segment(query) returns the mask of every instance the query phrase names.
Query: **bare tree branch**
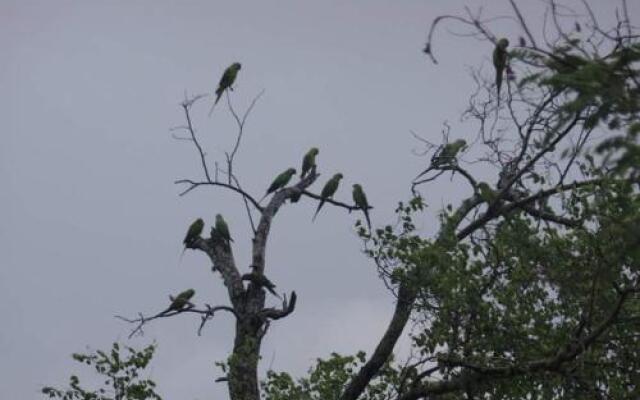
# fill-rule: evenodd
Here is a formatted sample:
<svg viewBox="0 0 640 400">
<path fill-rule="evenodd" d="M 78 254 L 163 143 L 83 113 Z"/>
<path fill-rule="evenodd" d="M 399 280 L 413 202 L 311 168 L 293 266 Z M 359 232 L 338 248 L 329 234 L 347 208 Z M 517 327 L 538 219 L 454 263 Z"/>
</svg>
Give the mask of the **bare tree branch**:
<svg viewBox="0 0 640 400">
<path fill-rule="evenodd" d="M 211 181 L 205 157 L 205 154 L 201 146 L 196 137 L 195 132 L 191 119 L 190 113 L 190 109 L 195 102 L 200 99 L 207 96 L 205 95 L 198 95 L 188 99 L 185 93 L 185 100 L 181 104 L 184 111 L 187 124 L 187 128 L 191 136 L 191 138 L 198 151 L 201 161 L 205 176 L 208 182 L 212 182 Z"/>
<path fill-rule="evenodd" d="M 359 206 L 344 203 L 330 198 L 326 198 L 323 202 L 328 203 L 340 208 L 344 208 L 350 212 L 360 210 Z M 306 196 L 307 196 L 316 200 L 323 200 L 322 196 L 313 193 L 306 190 L 302 190 L 301 193 Z M 370 205 L 368 209 L 374 209 Z"/>
<path fill-rule="evenodd" d="M 189 187 L 184 191 L 179 194 L 182 196 L 194 189 L 201 186 L 217 186 L 226 188 L 235 192 L 239 194 L 244 198 L 250 202 L 258 211 L 262 212 L 264 210 L 257 201 L 253 197 L 243 190 L 237 187 L 224 183 L 216 181 L 201 181 L 199 182 L 188 179 L 181 179 L 173 182 L 176 184 L 189 184 Z"/>
<path fill-rule="evenodd" d="M 528 27 L 521 13 L 514 0 L 509 0 L 512 7 L 522 28 L 532 44 L 534 48 L 538 48 L 534 37 Z"/>
<path fill-rule="evenodd" d="M 233 174 L 233 162 L 240 145 L 244 130 L 244 126 L 249 115 L 259 99 L 261 98 L 265 91 L 263 89 L 252 101 L 247 109 L 241 119 L 235 110 L 232 104 L 229 96 L 227 91 L 227 101 L 229 109 L 235 120 L 238 128 L 238 133 L 236 141 L 234 147 L 232 151 L 228 156 L 228 173 L 230 181 Z"/>
<path fill-rule="evenodd" d="M 236 265 L 231 246 L 225 241 L 213 237 L 207 240 L 198 237 L 193 243 L 193 247 L 202 251 L 209 256 L 215 268 L 222 276 L 224 284 L 227 289 L 230 301 L 235 309 L 241 309 L 242 302 L 245 292 L 244 286 L 242 282 L 240 273 Z"/>
<path fill-rule="evenodd" d="M 456 15 L 442 15 L 435 18 L 431 24 L 428 35 L 426 44 L 423 52 L 429 56 L 434 64 L 438 63 L 433 53 L 433 35 L 438 24 L 444 20 L 452 20 L 460 22 L 466 25 L 472 26 L 478 29 L 483 34 L 485 38 L 494 43 L 496 42 L 495 37 L 487 30 L 483 27 L 482 23 L 478 18 L 473 16 L 468 8 L 466 9 L 471 19 L 466 19 Z"/>
<path fill-rule="evenodd" d="M 263 210 L 253 241 L 252 263 L 259 273 L 264 273 L 266 245 L 273 218 L 284 202 L 296 193 L 302 192 L 312 184 L 313 184 L 319 175 L 313 170 L 295 185 L 281 189 L 275 192 L 267 205 Z"/>
<path fill-rule="evenodd" d="M 198 336 L 201 336 L 202 331 L 205 325 L 208 320 L 212 319 L 217 311 L 226 311 L 232 313 L 237 319 L 237 315 L 235 311 L 232 307 L 224 306 L 217 306 L 213 307 L 208 304 L 204 304 L 207 308 L 206 313 L 202 315 L 201 319 L 201 323 L 198 329 Z"/>
<path fill-rule="evenodd" d="M 286 295 L 283 301 L 281 309 L 269 308 L 263 309 L 260 313 L 261 317 L 267 319 L 275 320 L 283 318 L 294 312 L 297 301 L 297 296 L 295 290 L 291 294 L 289 302 L 288 300 L 287 302 Z"/>
<path fill-rule="evenodd" d="M 356 400 L 364 390 L 371 380 L 378 372 L 383 365 L 389 358 L 411 314 L 416 294 L 411 282 L 405 280 L 400 284 L 396 306 L 391 320 L 384 334 L 375 349 L 372 355 L 349 382 L 345 390 L 340 397 L 340 400 Z"/>
<path fill-rule="evenodd" d="M 188 313 L 192 313 L 201 314 L 203 319 L 200 327 L 198 331 L 199 336 L 206 320 L 212 318 L 216 311 L 226 311 L 236 315 L 235 311 L 230 306 L 217 306 L 213 307 L 207 304 L 204 310 L 195 308 L 192 304 L 190 307 L 179 310 L 165 311 L 149 317 L 145 317 L 142 313 L 138 313 L 138 318 L 131 319 L 118 315 L 115 316 L 115 318 L 137 325 L 128 336 L 130 338 L 137 334 L 142 334 L 144 325 L 151 321 L 161 318 L 168 318 L 179 314 Z"/>
</svg>

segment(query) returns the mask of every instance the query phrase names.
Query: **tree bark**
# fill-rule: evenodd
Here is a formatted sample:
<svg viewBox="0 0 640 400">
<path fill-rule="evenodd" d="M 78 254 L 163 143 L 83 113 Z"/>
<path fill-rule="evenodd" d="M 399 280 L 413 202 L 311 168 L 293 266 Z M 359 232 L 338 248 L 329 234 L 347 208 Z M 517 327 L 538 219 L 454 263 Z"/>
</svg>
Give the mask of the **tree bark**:
<svg viewBox="0 0 640 400">
<path fill-rule="evenodd" d="M 232 354 L 228 362 L 229 368 L 228 383 L 230 398 L 233 400 L 259 400 L 260 396 L 257 371 L 262 337 L 261 332 L 262 324 L 258 318 L 245 315 L 237 319 L 236 328 L 236 335 Z"/>
<path fill-rule="evenodd" d="M 221 274 L 236 316 L 236 329 L 233 350 L 228 360 L 229 371 L 226 378 L 231 400 L 260 400 L 258 369 L 262 339 L 266 333 L 271 320 L 283 318 L 290 314 L 295 306 L 296 297 L 294 291 L 288 302 L 283 302 L 282 310 L 264 307 L 266 295 L 264 289 L 251 281 L 245 289 L 239 270 L 236 266 L 230 245 L 226 243 L 216 243 L 202 240 L 198 242 L 200 248 L 208 254 L 216 267 Z M 296 193 L 301 192 L 313 183 L 318 175 L 313 172 L 293 186 L 281 190 L 275 193 L 263 211 L 252 244 L 252 259 L 253 273 L 264 274 L 267 242 L 273 218 L 286 200 Z"/>
<path fill-rule="evenodd" d="M 403 281 L 399 288 L 397 301 L 393 316 L 384 334 L 371 357 L 351 380 L 339 400 L 356 400 L 363 392 L 371 380 L 389 358 L 411 314 L 412 309 L 416 294 L 409 281 Z"/>
</svg>

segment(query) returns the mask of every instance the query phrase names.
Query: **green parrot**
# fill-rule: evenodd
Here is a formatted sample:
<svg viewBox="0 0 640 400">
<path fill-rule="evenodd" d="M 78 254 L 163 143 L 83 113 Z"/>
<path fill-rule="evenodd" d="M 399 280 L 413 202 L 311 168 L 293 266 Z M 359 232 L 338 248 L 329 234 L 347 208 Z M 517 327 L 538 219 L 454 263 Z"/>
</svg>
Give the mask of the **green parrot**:
<svg viewBox="0 0 640 400">
<path fill-rule="evenodd" d="M 448 160 L 454 159 L 457 155 L 463 148 L 467 146 L 467 142 L 462 139 L 458 139 L 451 143 L 446 144 L 443 148 L 439 156 L 444 158 Z"/>
<path fill-rule="evenodd" d="M 445 144 L 432 160 L 432 166 L 437 167 L 443 165 L 451 164 L 455 163 L 456 157 L 459 152 L 466 147 L 467 143 L 464 139 L 459 139 L 453 142 Z"/>
<path fill-rule="evenodd" d="M 509 42 L 507 38 L 502 38 L 497 41 L 497 43 L 493 52 L 493 62 L 496 72 L 496 76 L 495 80 L 497 88 L 498 100 L 499 102 L 500 91 L 504 72 L 507 65 L 508 54 L 507 49 Z"/>
<path fill-rule="evenodd" d="M 464 148 L 465 146 L 466 148 L 467 142 L 463 139 L 458 139 L 453 142 L 446 145 L 445 146 L 441 154 L 442 155 L 446 157 L 456 157 L 458 152 Z"/>
<path fill-rule="evenodd" d="M 313 147 L 306 153 L 303 159 L 303 161 L 301 173 L 301 178 L 304 178 L 307 173 L 314 167 L 316 166 L 315 158 L 319 152 L 319 148 Z"/>
<path fill-rule="evenodd" d="M 340 181 L 343 177 L 342 173 L 337 173 L 326 183 L 321 192 L 321 198 L 320 202 L 312 219 L 314 221 L 320 210 L 325 202 L 327 198 L 332 198 L 336 192 L 338 188 Z"/>
<path fill-rule="evenodd" d="M 276 285 L 272 282 L 265 276 L 262 274 L 254 270 L 253 272 L 242 275 L 241 279 L 244 281 L 250 281 L 255 285 L 261 288 L 265 288 L 276 297 L 281 298 L 279 294 L 275 290 Z"/>
<path fill-rule="evenodd" d="M 172 302 L 166 312 L 173 311 L 179 311 L 189 304 L 190 299 L 195 295 L 195 290 L 189 289 L 184 291 L 179 294 L 174 298 L 170 297 Z"/>
<path fill-rule="evenodd" d="M 185 249 L 192 244 L 197 237 L 202 233 L 204 226 L 204 222 L 201 218 L 196 219 L 190 226 L 183 242 L 185 245 Z"/>
<path fill-rule="evenodd" d="M 480 196 L 485 202 L 490 203 L 495 199 L 496 195 L 495 191 L 485 182 L 481 182 L 476 186 L 478 187 L 478 191 Z"/>
<path fill-rule="evenodd" d="M 366 196 L 360 184 L 353 184 L 353 191 L 352 193 L 353 199 L 357 207 L 361 209 L 365 215 L 369 231 L 371 231 L 371 224 L 369 214 L 368 212 L 369 206 Z"/>
<path fill-rule="evenodd" d="M 182 310 L 187 306 L 191 307 L 194 306 L 190 303 L 190 299 L 195 295 L 195 290 L 189 289 L 182 292 L 175 297 L 169 296 L 171 303 L 168 308 L 152 317 L 148 319 L 150 319 L 162 317 L 171 312 L 172 311 L 178 312 Z"/>
<path fill-rule="evenodd" d="M 314 167 L 316 166 L 315 158 L 319 152 L 318 148 L 313 147 L 306 153 L 303 159 L 301 174 L 301 178 L 304 178 L 307 173 Z M 294 203 L 298 202 L 302 194 L 302 190 L 298 193 L 294 193 L 290 198 L 290 203 Z"/>
<path fill-rule="evenodd" d="M 233 239 L 231 238 L 229 228 L 226 222 L 221 214 L 217 214 L 216 216 L 215 227 L 215 232 L 228 243 L 229 242 L 233 242 Z"/>
<path fill-rule="evenodd" d="M 215 92 L 216 96 L 215 102 L 209 113 L 210 116 L 215 106 L 218 102 L 225 90 L 230 89 L 232 90 L 232 86 L 237 76 L 238 72 L 241 68 L 241 63 L 235 62 L 226 69 L 223 74 L 219 82 L 218 87 Z"/>
<path fill-rule="evenodd" d="M 296 169 L 292 168 L 289 168 L 277 176 L 268 188 L 266 193 L 260 201 L 261 201 L 269 195 L 277 190 L 282 188 L 288 184 L 291 179 L 296 173 Z"/>
<path fill-rule="evenodd" d="M 173 311 L 177 312 L 183 310 L 187 306 L 194 306 L 190 303 L 190 299 L 195 295 L 195 290 L 189 289 L 182 292 L 175 297 L 169 296 L 171 303 L 168 308 L 149 319 L 161 317 Z"/>
</svg>

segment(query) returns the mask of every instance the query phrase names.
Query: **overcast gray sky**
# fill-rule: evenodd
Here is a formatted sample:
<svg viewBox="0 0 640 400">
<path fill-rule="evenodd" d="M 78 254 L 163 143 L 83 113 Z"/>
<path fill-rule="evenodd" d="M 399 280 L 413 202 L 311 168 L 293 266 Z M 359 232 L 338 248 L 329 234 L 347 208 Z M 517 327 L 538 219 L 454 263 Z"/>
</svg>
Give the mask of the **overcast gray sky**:
<svg viewBox="0 0 640 400">
<path fill-rule="evenodd" d="M 433 65 L 421 53 L 430 21 L 439 14 L 462 12 L 465 3 L 476 6 L 487 1 L 229 2 L 201 1 L 0 1 L 0 118 L 3 132 L 0 150 L 0 316 L 0 391 L 6 399 L 36 399 L 43 384 L 62 384 L 76 368 L 69 355 L 91 348 L 106 348 L 116 339 L 140 348 L 155 339 L 160 346 L 151 371 L 166 399 L 227 399 L 225 385 L 213 383 L 218 373 L 213 361 L 226 359 L 232 342 L 233 320 L 222 314 L 207 325 L 201 338 L 196 335 L 199 319 L 193 316 L 159 320 L 146 327 L 144 336 L 126 340 L 131 327 L 112 316 L 156 312 L 166 305 L 167 295 L 191 287 L 197 290 L 196 301 L 225 304 L 225 291 L 203 253 L 187 252 L 179 265 L 178 260 L 185 229 L 199 215 L 210 224 L 216 212 L 224 213 L 231 226 L 239 266 L 249 265 L 250 230 L 240 198 L 218 190 L 198 189 L 181 198 L 174 179 L 203 177 L 193 146 L 172 139 L 168 128 L 184 123 L 179 103 L 185 93 L 213 92 L 224 68 L 236 60 L 243 64 L 232 99 L 241 110 L 264 88 L 265 93 L 250 117 L 235 169 L 245 188 L 259 197 L 278 172 L 292 165 L 298 169 L 302 155 L 310 146 L 319 146 L 320 184 L 338 170 L 346 175 L 337 197 L 349 202 L 351 183 L 362 183 L 374 208 L 374 224 L 392 223 L 395 204 L 409 197 L 409 182 L 426 162 L 410 152 L 420 146 L 409 134 L 410 129 L 437 142 L 444 120 L 456 124 L 473 88 L 466 67 L 483 64 L 489 75 L 490 44 L 454 37 L 441 30 L 435 48 L 441 64 Z M 272 325 L 264 343 L 262 366 L 301 374 L 318 358 L 336 352 L 371 351 L 388 321 L 394 302 L 377 277 L 374 266 L 361 252 L 361 243 L 352 229 L 355 216 L 327 206 L 314 224 L 310 222 L 316 203 L 305 200 L 278 213 L 269 243 L 267 273 L 281 291 L 297 290 L 300 304 L 293 315 Z M 211 119 L 207 118 L 210 99 L 193 107 L 194 120 L 210 161 L 222 160 L 236 138 L 232 120 L 222 101 Z M 443 200 L 463 194 L 454 180 L 425 195 L 435 212 Z M 507 11 L 508 2 L 490 2 L 485 15 Z M 452 136 L 472 139 L 472 126 L 453 131 Z M 498 35 L 515 35 L 513 24 L 503 23 Z M 420 228 L 433 232 L 435 220 L 426 216 Z M 540 14 L 530 14 L 540 24 Z"/>
</svg>

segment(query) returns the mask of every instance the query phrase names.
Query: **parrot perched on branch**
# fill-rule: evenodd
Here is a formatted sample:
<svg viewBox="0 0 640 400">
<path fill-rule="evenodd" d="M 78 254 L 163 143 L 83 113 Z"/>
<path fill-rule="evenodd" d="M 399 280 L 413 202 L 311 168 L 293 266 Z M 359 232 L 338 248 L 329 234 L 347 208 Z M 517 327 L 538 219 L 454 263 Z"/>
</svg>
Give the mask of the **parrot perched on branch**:
<svg viewBox="0 0 640 400">
<path fill-rule="evenodd" d="M 319 148 L 313 147 L 307 152 L 303 158 L 301 173 L 301 179 L 316 166 L 315 158 L 319 152 Z M 293 194 L 290 198 L 290 202 L 294 203 L 298 202 L 303 192 L 302 191 Z"/>
<path fill-rule="evenodd" d="M 450 164 L 454 162 L 458 153 L 462 150 L 467 146 L 467 142 L 463 139 L 459 139 L 451 143 L 448 143 L 444 145 L 439 153 L 433 160 L 433 164 L 437 166 L 444 164 Z"/>
<path fill-rule="evenodd" d="M 313 147 L 306 153 L 303 159 L 302 167 L 301 172 L 301 178 L 304 178 L 307 173 L 314 167 L 316 166 L 316 162 L 315 159 L 318 153 L 319 153 L 319 149 L 315 147 Z"/>
<path fill-rule="evenodd" d="M 235 62 L 226 69 L 223 74 L 219 82 L 218 87 L 215 92 L 216 96 L 215 102 L 209 113 L 210 116 L 215 106 L 218 102 L 225 90 L 229 89 L 233 90 L 232 86 L 236 79 L 238 73 L 241 68 L 241 63 Z"/>
<path fill-rule="evenodd" d="M 183 256 L 187 248 L 195 248 L 193 247 L 195 240 L 199 237 L 203 230 L 204 226 L 204 222 L 201 218 L 196 219 L 189 227 L 186 235 L 183 241 L 184 247 L 180 255 L 179 259 L 178 264 L 180 264 Z"/>
<path fill-rule="evenodd" d="M 312 219 L 314 221 L 320 210 L 325 202 L 327 198 L 332 198 L 336 192 L 338 188 L 340 181 L 343 177 L 342 173 L 337 173 L 326 183 L 321 192 L 321 198 L 320 202 Z"/>
<path fill-rule="evenodd" d="M 173 311 L 179 311 L 189 304 L 190 299 L 195 295 L 195 290 L 189 289 L 184 291 L 179 294 L 175 298 L 169 297 L 173 300 L 166 312 Z"/>
<path fill-rule="evenodd" d="M 226 222 L 221 214 L 217 214 L 216 216 L 215 223 L 215 232 L 223 239 L 228 243 L 233 241 L 232 237 L 231 239 L 229 228 Z"/>
<path fill-rule="evenodd" d="M 182 292 L 175 297 L 169 296 L 171 303 L 168 308 L 152 317 L 147 319 L 159 318 L 164 316 L 172 311 L 178 312 L 182 310 L 187 306 L 191 307 L 194 306 L 190 303 L 190 299 L 195 295 L 195 290 L 189 289 Z"/>
<path fill-rule="evenodd" d="M 451 143 L 446 144 L 443 148 L 442 153 L 441 151 L 440 156 L 450 159 L 455 158 L 460 151 L 465 147 L 466 147 L 467 143 L 464 139 L 459 139 Z"/>
<path fill-rule="evenodd" d="M 195 290 L 189 289 L 182 292 L 175 297 L 169 296 L 171 303 L 167 309 L 159 313 L 151 318 L 156 318 L 161 317 L 167 314 L 172 311 L 179 311 L 183 310 L 187 306 L 191 307 L 194 306 L 190 303 L 190 299 L 195 295 Z"/>
<path fill-rule="evenodd" d="M 289 168 L 277 176 L 268 188 L 266 193 L 260 201 L 261 201 L 270 194 L 286 186 L 291 179 L 296 173 L 296 169 L 292 168 Z"/>
<path fill-rule="evenodd" d="M 275 290 L 276 285 L 267 278 L 262 274 L 256 271 L 256 269 L 252 266 L 253 272 L 242 275 L 241 279 L 244 281 L 249 281 L 260 288 L 264 288 L 277 297 L 282 298 Z"/>
<path fill-rule="evenodd" d="M 496 72 L 496 76 L 495 81 L 497 88 L 498 101 L 499 101 L 501 85 L 502 83 L 503 75 L 507 65 L 508 57 L 507 47 L 509 46 L 509 42 L 507 38 L 502 38 L 497 41 L 497 43 L 493 52 L 493 62 Z"/>
<path fill-rule="evenodd" d="M 361 209 L 365 215 L 369 231 L 371 231 L 371 224 L 369 214 L 368 212 L 369 206 L 366 196 L 360 184 L 353 184 L 353 191 L 352 193 L 353 199 L 357 207 Z"/>
<path fill-rule="evenodd" d="M 201 218 L 196 219 L 190 226 L 186 235 L 183 241 L 184 245 L 185 245 L 185 249 L 193 244 L 194 241 L 199 237 L 203 230 L 204 226 L 204 222 Z"/>
</svg>

